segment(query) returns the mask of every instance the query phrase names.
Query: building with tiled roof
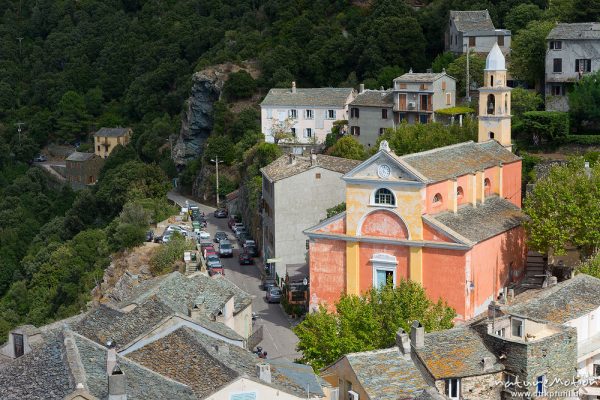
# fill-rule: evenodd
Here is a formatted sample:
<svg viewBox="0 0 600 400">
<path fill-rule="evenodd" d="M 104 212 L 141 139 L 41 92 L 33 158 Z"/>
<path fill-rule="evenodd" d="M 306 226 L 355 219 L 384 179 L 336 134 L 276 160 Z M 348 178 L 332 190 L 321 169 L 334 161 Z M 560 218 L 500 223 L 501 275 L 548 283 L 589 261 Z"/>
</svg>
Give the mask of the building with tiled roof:
<svg viewBox="0 0 600 400">
<path fill-rule="evenodd" d="M 94 133 L 94 151 L 96 155 L 102 158 L 107 158 L 117 146 L 126 146 L 131 141 L 132 133 L 132 129 L 119 127 L 113 128 L 109 128 L 103 127 Z"/>
<path fill-rule="evenodd" d="M 467 46 L 470 52 L 486 54 L 490 51 L 494 44 L 498 44 L 505 55 L 510 51 L 511 41 L 511 31 L 503 29 L 496 29 L 489 14 L 488 10 L 477 10 L 475 11 L 450 11 L 448 27 L 445 36 L 445 47 L 446 51 L 451 51 L 456 54 L 462 54 L 467 52 Z"/>
<path fill-rule="evenodd" d="M 65 161 L 65 172 L 67 180 L 73 189 L 81 189 L 87 186 L 96 184 L 101 170 L 104 164 L 104 160 L 95 154 L 75 151 L 68 156 Z"/>
<path fill-rule="evenodd" d="M 355 91 L 351 88 L 297 88 L 294 81 L 291 88 L 272 88 L 261 103 L 261 128 L 267 142 L 273 143 L 289 141 L 300 143 L 323 143 L 327 134 L 331 132 L 334 121 L 348 120 L 348 104 L 354 99 Z"/>
<path fill-rule="evenodd" d="M 321 302 L 332 309 L 342 293 L 357 295 L 391 280 L 395 285 L 402 279 L 410 279 L 422 284 L 431 299 L 441 298 L 456 310 L 459 320 L 466 320 L 485 312 L 489 303 L 497 297 L 504 287 L 516 284 L 524 278 L 525 250 L 524 231 L 521 225 L 524 219 L 521 209 L 521 159 L 511 152 L 510 115 L 510 91 L 505 86 L 502 54 L 493 49 L 488 58 L 484 75 L 486 86 L 481 88 L 498 107 L 480 112 L 478 143 L 472 141 L 401 156 L 395 155 L 386 141 L 382 141 L 378 152 L 344 175 L 346 211 L 319 223 L 304 231 L 309 239 L 310 308 L 316 308 Z"/>
<path fill-rule="evenodd" d="M 319 154 L 305 156 L 289 154 L 280 157 L 261 169 L 262 177 L 263 225 L 263 254 L 265 259 L 275 259 L 273 274 L 282 280 L 286 277 L 287 266 L 296 266 L 306 263 L 306 239 L 302 231 L 326 218 L 328 209 L 342 203 L 345 199 L 343 182 L 340 178 L 346 173 L 359 165 L 360 161 Z"/>
</svg>

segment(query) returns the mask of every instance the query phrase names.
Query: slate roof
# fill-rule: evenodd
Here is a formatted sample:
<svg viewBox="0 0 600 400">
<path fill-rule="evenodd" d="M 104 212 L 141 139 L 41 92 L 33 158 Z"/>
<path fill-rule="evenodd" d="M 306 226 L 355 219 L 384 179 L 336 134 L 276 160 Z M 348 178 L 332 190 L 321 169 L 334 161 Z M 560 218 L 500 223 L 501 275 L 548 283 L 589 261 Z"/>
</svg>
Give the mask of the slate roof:
<svg viewBox="0 0 600 400">
<path fill-rule="evenodd" d="M 468 327 L 462 326 L 448 330 L 425 333 L 424 338 L 424 346 L 420 349 L 415 350 L 419 358 L 436 380 L 455 377 L 457 378 L 487 374 L 503 371 L 504 367 L 496 358 L 494 354 L 487 349 L 479 335 Z M 492 367 L 484 372 L 482 361 L 484 357 L 490 357 L 495 361 Z"/>
<path fill-rule="evenodd" d="M 537 291 L 531 296 L 527 297 L 522 301 L 520 295 L 515 298 L 516 303 L 506 308 L 509 313 L 533 319 L 543 320 L 559 324 L 563 324 L 569 321 L 580 317 L 600 307 L 600 279 L 584 274 L 579 274 L 571 279 L 561 282 L 554 286 Z"/>
<path fill-rule="evenodd" d="M 187 277 L 178 272 L 173 273 L 142 282 L 133 288 L 130 294 L 126 296 L 124 300 L 117 304 L 120 309 L 131 304 L 140 305 L 153 296 L 173 311 L 187 316 L 189 309 L 199 302 L 203 302 L 205 310 L 212 315 L 217 315 L 226 302 L 232 297 L 234 298 L 234 314 L 242 311 L 252 303 L 252 297 L 221 275 L 210 277 L 201 274 L 197 274 Z"/>
<path fill-rule="evenodd" d="M 92 153 L 79 152 L 76 151 L 72 153 L 66 158 L 66 161 L 74 161 L 78 162 L 85 161 L 92 159 L 95 155 L 96 154 Z"/>
<path fill-rule="evenodd" d="M 305 172 L 312 168 L 320 167 L 328 170 L 345 174 L 361 163 L 361 161 L 336 157 L 320 154 L 315 154 L 316 162 L 313 163 L 310 156 L 301 156 L 295 155 L 295 162 L 290 164 L 290 155 L 283 155 L 268 165 L 262 168 L 261 171 L 270 181 L 277 181 Z"/>
<path fill-rule="evenodd" d="M 390 90 L 366 90 L 362 93 L 358 94 L 354 100 L 349 104 L 352 106 L 385 107 L 393 107 L 393 92 Z"/>
<path fill-rule="evenodd" d="M 585 40 L 590 39 L 600 39 L 600 23 L 596 22 L 591 22 L 587 23 L 559 23 L 551 30 L 546 39 L 549 40 L 559 39 L 568 40 L 576 40 L 581 39 Z"/>
<path fill-rule="evenodd" d="M 496 30 L 487 9 L 486 10 L 470 11 L 450 11 L 450 19 L 453 20 L 458 31 L 463 32 L 477 31 Z"/>
<path fill-rule="evenodd" d="M 457 233 L 471 242 L 476 243 L 483 241 L 518 226 L 525 220 L 525 216 L 519 208 L 507 200 L 496 196 L 491 196 L 487 198 L 483 204 L 478 203 L 475 208 L 471 205 L 463 205 L 459 207 L 456 214 L 449 212 L 445 212 L 433 215 L 428 215 L 425 221 L 429 219 L 437 222 Z"/>
<path fill-rule="evenodd" d="M 103 127 L 95 133 L 94 132 L 94 136 L 105 137 L 120 137 L 125 135 L 131 128 L 124 128 L 120 127 L 114 128 L 107 128 Z"/>
<path fill-rule="evenodd" d="M 401 356 L 397 347 L 387 349 L 349 354 L 346 357 L 362 387 L 372 399 L 393 400 L 407 398 L 412 398 L 419 394 L 427 385 L 418 369 L 417 369 L 412 360 L 406 360 Z"/>
<path fill-rule="evenodd" d="M 348 98 L 353 92 L 354 88 L 297 88 L 296 93 L 292 93 L 291 88 L 272 88 L 261 103 L 261 106 L 281 106 L 298 107 L 307 106 L 345 108 Z"/>
<path fill-rule="evenodd" d="M 399 158 L 407 163 L 425 177 L 431 182 L 436 182 L 454 178 L 463 175 L 480 171 L 490 167 L 513 162 L 521 159 L 494 140 L 490 140 L 482 143 L 477 143 L 470 141 L 422 152 L 401 156 Z"/>
<path fill-rule="evenodd" d="M 410 72 L 402 75 L 394 79 L 394 82 L 433 82 L 448 74 L 444 72 L 438 73 L 416 73 Z"/>
<path fill-rule="evenodd" d="M 190 385 L 198 397 L 203 397 L 215 391 L 242 376 L 256 380 L 256 364 L 263 361 L 247 350 L 236 346 L 228 345 L 221 341 L 185 327 L 179 329 L 172 333 L 129 354 L 128 356 L 146 366 L 167 376 Z M 309 367 L 282 361 L 272 362 L 271 370 L 272 380 L 271 386 L 295 395 L 306 395 L 306 388 L 305 383 L 313 382 L 315 386 L 310 392 L 323 396 L 322 390 L 315 375 Z M 218 348 L 225 349 L 219 352 Z"/>
</svg>

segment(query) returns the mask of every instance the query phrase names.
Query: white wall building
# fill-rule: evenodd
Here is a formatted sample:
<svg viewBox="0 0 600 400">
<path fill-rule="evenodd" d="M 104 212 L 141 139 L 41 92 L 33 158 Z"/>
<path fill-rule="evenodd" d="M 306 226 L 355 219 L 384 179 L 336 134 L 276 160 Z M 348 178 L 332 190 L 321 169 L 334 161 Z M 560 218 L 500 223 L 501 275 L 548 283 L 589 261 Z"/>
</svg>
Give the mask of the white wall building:
<svg viewBox="0 0 600 400">
<path fill-rule="evenodd" d="M 355 91 L 351 88 L 296 88 L 294 81 L 291 89 L 272 88 L 261 104 L 261 128 L 266 142 L 273 143 L 277 141 L 277 132 L 283 132 L 289 134 L 294 138 L 290 141 L 300 143 L 323 143 L 327 134 L 331 132 L 334 121 L 348 119 L 348 104 L 354 99 Z"/>
<path fill-rule="evenodd" d="M 510 53 L 511 39 L 511 31 L 503 29 L 496 29 L 487 10 L 479 10 L 477 11 L 450 11 L 450 18 L 447 30 L 445 36 L 445 49 L 456 54 L 461 54 L 466 53 L 468 48 L 470 52 L 481 53 L 488 53 L 492 49 L 493 45 L 497 43 L 504 54 Z"/>
</svg>

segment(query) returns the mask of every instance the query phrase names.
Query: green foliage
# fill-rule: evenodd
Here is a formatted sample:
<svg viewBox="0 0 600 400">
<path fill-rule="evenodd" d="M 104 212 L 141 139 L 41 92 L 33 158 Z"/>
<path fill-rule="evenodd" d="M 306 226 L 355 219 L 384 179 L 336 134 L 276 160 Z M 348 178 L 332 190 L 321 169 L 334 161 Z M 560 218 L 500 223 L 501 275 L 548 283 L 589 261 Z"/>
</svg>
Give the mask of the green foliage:
<svg viewBox="0 0 600 400">
<path fill-rule="evenodd" d="M 448 65 L 446 72 L 457 80 L 457 92 L 459 96 L 464 95 L 466 88 L 466 69 L 467 55 L 461 55 Z M 485 67 L 485 58 L 477 54 L 471 53 L 469 55 L 469 69 L 471 85 L 478 87 L 483 85 L 483 71 Z"/>
<path fill-rule="evenodd" d="M 410 324 L 415 320 L 419 320 L 427 331 L 447 329 L 453 326 L 452 321 L 456 315 L 455 311 L 440 300 L 433 302 L 428 299 L 422 286 L 412 281 L 401 280 L 396 288 L 391 285 L 372 290 L 360 296 L 344 295 L 335 306 L 336 313 L 330 313 L 322 304 L 316 312 L 308 314 L 303 322 L 294 329 L 299 341 L 297 348 L 303 353 L 300 361 L 311 365 L 316 371 L 332 363 L 344 354 L 390 347 L 395 344 L 395 335 L 399 328 L 410 331 Z"/>
<path fill-rule="evenodd" d="M 377 76 L 376 85 L 375 89 L 384 88 L 391 88 L 393 85 L 393 80 L 399 76 L 401 76 L 405 71 L 404 69 L 398 66 L 384 66 L 379 72 Z"/>
<path fill-rule="evenodd" d="M 596 146 L 600 145 L 600 135 L 569 135 L 569 136 L 562 138 L 560 141 L 561 144 L 575 144 L 587 146 L 589 145 Z"/>
<path fill-rule="evenodd" d="M 534 167 L 543 160 L 540 157 L 523 152 L 518 155 L 522 158 L 522 182 L 525 184 L 535 181 L 536 177 Z"/>
<path fill-rule="evenodd" d="M 241 71 L 230 74 L 228 79 L 223 86 L 223 94 L 227 100 L 231 101 L 250 98 L 253 94 L 257 87 L 257 83 L 248 72 L 241 70 Z"/>
<path fill-rule="evenodd" d="M 326 210 L 326 218 L 329 218 L 334 216 L 346 210 L 346 204 L 347 203 L 343 202 L 339 204 Z"/>
<path fill-rule="evenodd" d="M 178 233 L 174 233 L 171 237 L 168 243 L 165 244 L 158 248 L 156 252 L 150 260 L 150 269 L 153 275 L 156 276 L 166 274 L 174 271 L 175 261 L 183 259 L 183 251 L 195 249 L 193 243 L 182 236 Z"/>
<path fill-rule="evenodd" d="M 600 70 L 584 76 L 572 87 L 568 94 L 569 102 L 569 108 L 572 120 L 581 124 L 585 122 L 597 124 L 600 123 Z"/>
<path fill-rule="evenodd" d="M 358 142 L 354 137 L 350 136 L 344 136 L 338 140 L 332 147 L 328 149 L 327 153 L 332 156 L 356 160 L 364 160 L 366 157 L 366 153 L 363 145 Z"/>
<path fill-rule="evenodd" d="M 587 260 L 581 264 L 576 268 L 576 274 L 586 274 L 600 279 L 600 252 L 598 252 L 593 255 Z"/>
<path fill-rule="evenodd" d="M 512 90 L 511 95 L 511 110 L 513 117 L 519 118 L 523 113 L 530 111 L 538 111 L 543 105 L 543 100 L 541 95 L 532 90 L 522 89 L 524 88 L 517 87 Z"/>
<path fill-rule="evenodd" d="M 553 249 L 556 254 L 565 254 L 567 248 L 571 245 L 581 250 L 585 254 L 589 254 L 600 246 L 600 230 L 596 228 L 600 225 L 600 203 L 598 199 L 600 195 L 600 165 L 593 166 L 589 178 L 584 169 L 584 162 L 582 158 L 574 158 L 566 166 L 554 166 L 547 178 L 538 180 L 532 193 L 525 199 L 524 210 L 529 218 L 525 224 L 528 234 L 528 243 L 531 248 L 543 252 Z"/>
<path fill-rule="evenodd" d="M 547 47 L 546 38 L 550 31 L 554 26 L 554 22 L 550 21 L 532 21 L 525 28 L 520 30 L 513 38 L 511 47 L 510 66 L 509 64 L 510 73 L 517 79 L 523 80 L 532 83 L 538 83 L 542 81 L 545 73 L 545 58 Z"/>
<path fill-rule="evenodd" d="M 522 3 L 511 9 L 505 17 L 504 24 L 505 28 L 511 31 L 511 35 L 515 35 L 519 31 L 527 26 L 527 24 L 533 21 L 541 19 L 543 11 L 537 5 L 529 3 Z"/>
<path fill-rule="evenodd" d="M 218 157 L 219 161 L 222 161 L 227 164 L 231 164 L 235 160 L 236 156 L 236 150 L 234 144 L 228 136 L 215 135 L 211 135 L 208 139 L 206 144 L 206 148 L 204 153 L 205 161 L 210 162 L 211 159 L 214 160 Z"/>
<path fill-rule="evenodd" d="M 452 52 L 448 51 L 443 53 L 438 54 L 433 61 L 432 66 L 432 71 L 436 73 L 440 73 L 441 72 L 449 67 L 451 63 L 455 61 L 456 57 Z"/>
<path fill-rule="evenodd" d="M 87 129 L 90 117 L 87 113 L 85 100 L 83 96 L 74 91 L 67 91 L 62 97 L 58 104 L 56 112 L 57 130 L 58 139 L 68 142 L 87 133 Z"/>
<path fill-rule="evenodd" d="M 476 111 L 472 108 L 463 106 L 455 106 L 457 107 L 452 107 L 441 109 L 435 111 L 437 114 L 453 116 L 461 114 L 471 114 L 475 112 Z"/>
<path fill-rule="evenodd" d="M 521 117 L 524 131 L 531 135 L 532 141 L 536 143 L 536 137 L 540 140 L 553 142 L 565 137 L 569 134 L 569 118 L 568 113 L 547 111 L 529 111 L 524 113 Z"/>
<path fill-rule="evenodd" d="M 132 204 L 141 206 L 148 214 L 149 219 L 148 222 L 154 224 L 165 220 L 171 216 L 175 215 L 179 212 L 179 208 L 171 203 L 164 197 L 157 197 L 155 198 L 150 198 L 138 199 L 132 202 Z"/>
<path fill-rule="evenodd" d="M 390 146 L 396 154 L 401 155 L 413 153 L 462 142 L 470 140 L 476 140 L 477 136 L 477 121 L 469 118 L 465 118 L 462 127 L 456 124 L 451 126 L 446 126 L 438 123 L 422 124 L 415 124 L 411 125 L 404 123 L 397 126 L 396 129 L 387 131 L 381 136 L 380 140 L 387 140 Z"/>
</svg>

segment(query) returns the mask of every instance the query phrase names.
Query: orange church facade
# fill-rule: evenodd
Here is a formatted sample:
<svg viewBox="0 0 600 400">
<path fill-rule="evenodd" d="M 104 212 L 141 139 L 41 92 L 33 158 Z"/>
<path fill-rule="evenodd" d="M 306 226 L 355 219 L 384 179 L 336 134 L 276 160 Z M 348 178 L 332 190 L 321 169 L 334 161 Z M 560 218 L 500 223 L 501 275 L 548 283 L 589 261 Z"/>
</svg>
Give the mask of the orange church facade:
<svg viewBox="0 0 600 400">
<path fill-rule="evenodd" d="M 479 142 L 468 142 L 404 156 L 395 155 L 384 140 L 376 154 L 342 177 L 346 184 L 346 211 L 304 231 L 309 238 L 310 304 L 312 310 L 320 303 L 332 307 L 343 293 L 359 294 L 391 280 L 395 285 L 403 278 L 421 283 L 432 300 L 441 298 L 456 310 L 459 320 L 466 320 L 486 311 L 488 305 L 507 286 L 524 278 L 524 265 L 526 257 L 525 234 L 521 224 L 523 220 L 521 209 L 521 159 L 510 151 L 510 91 L 498 77 L 494 85 L 492 76 L 501 77 L 505 75 L 503 56 L 493 49 L 487 61 L 485 75 L 487 83 L 492 82 L 493 87 L 485 89 L 500 100 L 482 108 L 485 119 L 480 125 Z"/>
</svg>

